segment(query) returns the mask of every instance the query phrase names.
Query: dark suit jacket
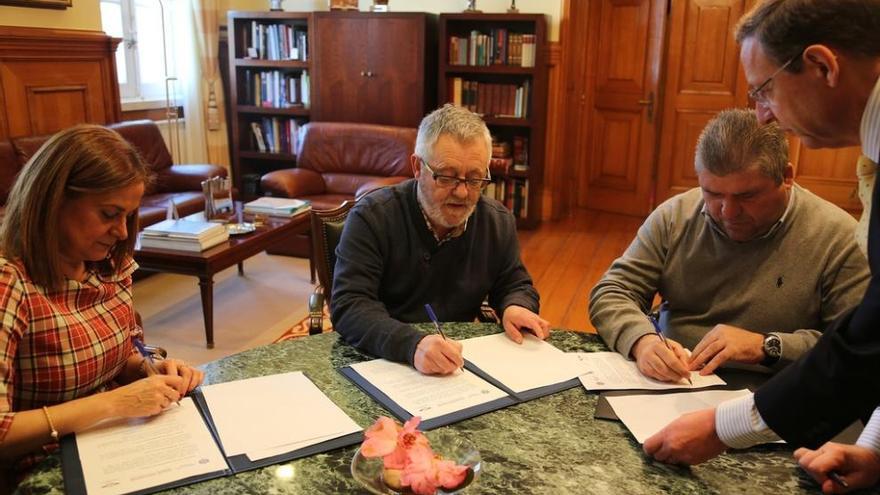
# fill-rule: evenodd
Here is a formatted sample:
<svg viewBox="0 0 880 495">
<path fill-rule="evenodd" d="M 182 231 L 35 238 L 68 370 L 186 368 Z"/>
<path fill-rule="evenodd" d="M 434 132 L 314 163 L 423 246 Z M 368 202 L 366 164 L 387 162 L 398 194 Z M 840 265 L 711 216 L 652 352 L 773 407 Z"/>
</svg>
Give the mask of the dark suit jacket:
<svg viewBox="0 0 880 495">
<path fill-rule="evenodd" d="M 810 352 L 772 378 L 756 392 L 755 399 L 758 410 L 768 426 L 791 445 L 816 448 L 859 418 L 867 418 L 880 402 L 880 182 L 873 191 L 868 238 L 868 260 L 872 275 L 865 295 L 860 305 L 833 323 Z"/>
</svg>

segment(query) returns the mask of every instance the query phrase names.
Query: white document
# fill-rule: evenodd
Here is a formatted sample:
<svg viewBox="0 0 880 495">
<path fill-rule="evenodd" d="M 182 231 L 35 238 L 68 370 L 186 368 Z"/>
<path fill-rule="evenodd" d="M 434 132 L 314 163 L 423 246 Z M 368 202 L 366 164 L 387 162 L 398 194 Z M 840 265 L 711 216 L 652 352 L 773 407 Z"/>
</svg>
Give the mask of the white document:
<svg viewBox="0 0 880 495">
<path fill-rule="evenodd" d="M 623 389 L 644 390 L 694 389 L 726 384 L 723 379 L 714 374 L 702 376 L 697 372 L 691 372 L 692 385 L 685 380 L 675 383 L 663 382 L 644 376 L 638 369 L 636 363 L 615 352 L 579 352 L 567 354 L 580 365 L 581 369 L 580 381 L 587 390 L 619 390 Z"/>
<path fill-rule="evenodd" d="M 381 359 L 353 364 L 350 367 L 413 416 L 420 416 L 424 421 L 505 397 L 506 393 L 467 370 L 461 370 L 451 375 L 443 376 L 434 376 L 424 375 L 410 366 Z"/>
<path fill-rule="evenodd" d="M 659 395 L 606 396 L 607 400 L 618 417 L 630 431 L 639 443 L 643 443 L 647 439 L 683 414 L 702 409 L 715 407 L 725 401 L 750 394 L 747 389 L 732 391 L 720 390 L 689 392 Z"/>
<path fill-rule="evenodd" d="M 139 419 L 122 419 L 102 423 L 94 428 L 76 435 L 76 442 L 86 488 L 89 495 L 103 495 L 127 493 L 161 485 L 189 477 L 228 469 L 226 462 L 192 400 L 188 397 L 181 400 L 179 405 L 173 405 L 157 416 Z"/>
<path fill-rule="evenodd" d="M 222 445 L 227 456 L 245 454 L 252 461 L 288 452 L 362 430 L 348 415 L 337 406 L 300 371 L 203 386 L 202 391 L 210 411 Z"/>
<path fill-rule="evenodd" d="M 522 344 L 516 344 L 503 333 L 462 340 L 463 357 L 511 390 L 518 393 L 545 386 L 557 384 L 577 377 L 580 373 L 580 367 L 562 351 L 530 334 L 526 333 Z"/>
</svg>

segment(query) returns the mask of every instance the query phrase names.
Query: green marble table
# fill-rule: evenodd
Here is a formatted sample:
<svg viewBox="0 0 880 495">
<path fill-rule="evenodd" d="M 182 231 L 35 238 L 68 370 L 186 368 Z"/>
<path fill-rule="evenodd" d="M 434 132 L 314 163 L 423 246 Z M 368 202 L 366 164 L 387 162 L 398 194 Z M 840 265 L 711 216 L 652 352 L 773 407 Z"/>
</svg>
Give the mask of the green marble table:
<svg viewBox="0 0 880 495">
<path fill-rule="evenodd" d="M 798 468 L 786 446 L 767 446 L 725 454 L 707 463 L 691 468 L 674 467 L 651 461 L 621 423 L 592 419 L 598 396 L 580 387 L 481 416 L 446 427 L 470 439 L 480 450 L 484 464 L 481 478 L 466 493 L 485 494 L 648 494 L 659 493 L 692 494 L 819 493 L 817 485 Z M 378 415 L 391 415 L 335 370 L 339 367 L 370 358 L 341 342 L 334 332 L 260 347 L 204 365 L 207 384 L 291 371 L 303 371 L 338 405 L 362 426 L 369 426 Z M 176 494 L 320 494 L 367 493 L 352 479 L 348 466 L 357 447 L 351 447 L 173 490 Z M 62 494 L 63 485 L 59 456 L 48 457 L 16 491 L 22 494 Z M 549 342 L 566 351 L 598 351 L 607 349 L 595 335 L 554 330 Z M 485 324 L 447 324 L 443 327 L 453 339 L 500 332 L 500 326 Z"/>
</svg>

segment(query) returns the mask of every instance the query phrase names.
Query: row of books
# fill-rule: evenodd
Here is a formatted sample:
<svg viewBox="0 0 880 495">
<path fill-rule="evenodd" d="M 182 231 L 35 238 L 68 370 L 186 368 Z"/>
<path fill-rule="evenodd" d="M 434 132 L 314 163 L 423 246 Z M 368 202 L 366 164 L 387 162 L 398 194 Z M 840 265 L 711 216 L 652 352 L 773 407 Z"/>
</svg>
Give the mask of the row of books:
<svg viewBox="0 0 880 495">
<path fill-rule="evenodd" d="M 520 218 L 528 218 L 528 207 L 529 183 L 528 179 L 520 178 L 495 178 L 484 190 L 483 194 L 499 201 L 512 212 L 515 217 Z"/>
<path fill-rule="evenodd" d="M 449 65 L 485 66 L 498 65 L 511 65 L 525 67 L 534 67 L 536 52 L 536 36 L 532 34 L 510 33 L 504 28 L 490 30 L 488 34 L 473 29 L 468 37 L 457 37 L 453 36 L 449 38 Z"/>
<path fill-rule="evenodd" d="M 506 176 L 512 170 L 518 172 L 527 172 L 529 168 L 528 157 L 528 137 L 524 136 L 514 136 L 512 141 L 504 141 L 493 139 L 491 156 L 489 165 L 491 176 Z"/>
<path fill-rule="evenodd" d="M 251 122 L 250 124 L 252 139 L 252 145 L 251 149 L 255 149 L 261 152 L 294 154 L 296 149 L 298 137 L 299 124 L 294 118 L 274 117 L 266 117 L 257 122 Z"/>
<path fill-rule="evenodd" d="M 246 58 L 268 60 L 295 60 L 306 61 L 308 57 L 308 35 L 305 29 L 285 24 L 266 24 L 252 21 L 250 31 L 245 31 L 244 51 L 247 55 Z"/>
<path fill-rule="evenodd" d="M 473 112 L 486 116 L 521 118 L 528 118 L 528 112 L 531 86 L 529 80 L 523 81 L 520 85 L 514 84 L 491 83 L 467 80 L 460 77 L 447 78 L 448 86 L 448 98 L 454 105 L 466 107 Z"/>
<path fill-rule="evenodd" d="M 257 71 L 245 70 L 245 90 L 243 95 L 245 100 L 242 104 L 273 108 L 287 108 L 299 106 L 309 107 L 310 102 L 310 78 L 307 70 L 300 73 L 291 73 L 279 71 Z"/>
</svg>

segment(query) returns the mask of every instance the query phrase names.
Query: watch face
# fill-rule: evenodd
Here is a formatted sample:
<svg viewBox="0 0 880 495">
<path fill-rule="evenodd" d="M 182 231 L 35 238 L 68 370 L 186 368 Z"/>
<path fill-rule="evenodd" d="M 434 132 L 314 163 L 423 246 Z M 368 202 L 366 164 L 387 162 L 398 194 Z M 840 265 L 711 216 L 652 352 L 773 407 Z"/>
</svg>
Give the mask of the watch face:
<svg viewBox="0 0 880 495">
<path fill-rule="evenodd" d="M 763 347 L 765 352 L 768 356 L 778 358 L 781 354 L 781 341 L 777 336 L 773 335 L 768 335 L 764 341 Z"/>
</svg>

